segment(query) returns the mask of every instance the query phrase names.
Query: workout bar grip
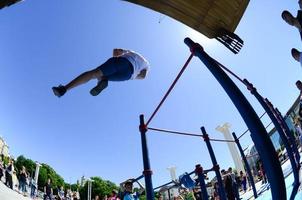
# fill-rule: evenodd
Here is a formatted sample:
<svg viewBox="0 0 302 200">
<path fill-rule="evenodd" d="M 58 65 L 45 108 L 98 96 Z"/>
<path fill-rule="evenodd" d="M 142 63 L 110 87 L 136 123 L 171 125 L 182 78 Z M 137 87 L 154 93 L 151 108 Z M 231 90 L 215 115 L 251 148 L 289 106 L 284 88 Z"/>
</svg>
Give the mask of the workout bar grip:
<svg viewBox="0 0 302 200">
<path fill-rule="evenodd" d="M 133 179 L 129 179 L 121 183 L 121 184 L 125 183 L 130 180 L 132 181 L 132 183 L 136 182 L 141 179 L 144 178 L 144 175 L 140 175 L 139 177 Z"/>
<path fill-rule="evenodd" d="M 209 169 L 203 170 L 203 173 L 206 174 L 212 171 L 214 171 L 213 167 L 212 169 Z M 189 173 L 187 174 L 190 175 L 195 174 L 195 170 Z"/>
<path fill-rule="evenodd" d="M 143 176 L 145 175 L 142 175 L 138 177 L 133 180 L 133 182 L 135 182 L 145 177 Z"/>
<path fill-rule="evenodd" d="M 188 37 L 184 39 L 184 43 L 189 47 L 191 52 L 194 52 L 196 47 L 197 49 L 199 47 L 202 51 L 203 49 L 203 47 L 199 44 L 194 42 L 189 38 Z"/>
<path fill-rule="evenodd" d="M 164 184 L 156 187 L 156 188 L 153 189 L 156 190 L 163 187 L 176 182 L 172 181 L 171 181 L 169 182 Z"/>
</svg>

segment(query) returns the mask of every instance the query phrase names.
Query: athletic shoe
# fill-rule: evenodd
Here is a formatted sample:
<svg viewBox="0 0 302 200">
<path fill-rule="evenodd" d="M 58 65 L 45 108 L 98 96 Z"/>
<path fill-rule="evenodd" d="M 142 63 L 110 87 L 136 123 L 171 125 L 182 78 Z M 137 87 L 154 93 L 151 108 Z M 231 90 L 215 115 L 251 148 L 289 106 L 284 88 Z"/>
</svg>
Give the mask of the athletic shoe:
<svg viewBox="0 0 302 200">
<path fill-rule="evenodd" d="M 102 80 L 100 81 L 99 81 L 97 85 L 93 88 L 90 90 L 90 94 L 93 96 L 96 96 L 103 90 L 108 86 L 108 80 Z"/>
<path fill-rule="evenodd" d="M 63 96 L 66 92 L 67 91 L 65 87 L 62 85 L 57 86 L 59 87 L 52 87 L 53 92 L 55 96 L 59 97 Z"/>
</svg>

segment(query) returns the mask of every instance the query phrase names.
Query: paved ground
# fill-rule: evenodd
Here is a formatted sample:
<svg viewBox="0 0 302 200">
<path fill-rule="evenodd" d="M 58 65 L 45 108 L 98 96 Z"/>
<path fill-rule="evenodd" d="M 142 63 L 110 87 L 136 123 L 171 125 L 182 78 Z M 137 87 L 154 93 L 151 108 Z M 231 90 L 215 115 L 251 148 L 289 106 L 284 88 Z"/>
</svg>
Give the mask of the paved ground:
<svg viewBox="0 0 302 200">
<path fill-rule="evenodd" d="M 287 160 L 282 166 L 283 173 L 286 178 L 285 179 L 287 195 L 287 199 L 289 199 L 292 189 L 292 183 L 294 182 L 294 178 L 292 172 L 291 165 L 289 160 Z M 261 182 L 259 182 L 255 184 L 257 192 L 259 195 L 260 196 L 256 199 L 259 200 L 271 200 L 271 191 L 269 188 L 269 184 L 261 184 Z M 254 199 L 252 190 L 250 190 L 240 196 L 243 200 L 247 200 Z M 302 184 L 299 189 L 299 191 L 295 198 L 295 200 L 302 200 Z M 302 168 L 300 171 L 300 183 L 302 179 Z"/>
<path fill-rule="evenodd" d="M 12 190 L 4 185 L 0 180 L 0 200 L 31 200 L 31 198 L 27 197 L 25 197 L 17 192 Z"/>
</svg>

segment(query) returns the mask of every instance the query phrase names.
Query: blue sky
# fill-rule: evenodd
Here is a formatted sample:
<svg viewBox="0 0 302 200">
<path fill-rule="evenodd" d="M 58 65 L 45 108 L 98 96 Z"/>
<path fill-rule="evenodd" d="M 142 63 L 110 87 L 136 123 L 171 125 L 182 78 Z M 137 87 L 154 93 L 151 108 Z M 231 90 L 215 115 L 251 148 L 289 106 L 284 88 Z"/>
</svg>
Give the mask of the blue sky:
<svg viewBox="0 0 302 200">
<path fill-rule="evenodd" d="M 280 17 L 282 10 L 287 9 L 295 14 L 298 7 L 297 2 L 265 0 L 251 1 L 236 31 L 246 43 L 238 55 L 234 55 L 217 41 L 208 39 L 184 25 L 168 17 L 164 17 L 159 24 L 160 14 L 140 6 L 117 0 L 106 1 L 92 0 L 54 0 L 34 1 L 28 0 L 0 11 L 0 67 L 0 89 L 2 93 L 0 100 L 0 133 L 10 146 L 10 151 L 15 157 L 22 154 L 31 159 L 50 164 L 66 181 L 74 182 L 82 176 L 99 176 L 117 183 L 129 178 L 139 176 L 143 169 L 140 139 L 138 129 L 140 113 L 149 117 L 191 52 L 183 42 L 184 37 L 190 37 L 201 44 L 209 54 L 238 74 L 252 82 L 263 96 L 269 98 L 284 114 L 299 95 L 294 83 L 301 77 L 301 66 L 291 58 L 290 50 L 293 46 L 301 50 L 300 37 L 298 31 L 284 23 Z M 246 126 L 224 91 L 207 69 L 198 59 L 194 58 L 158 114 L 150 125 L 155 127 L 194 132 L 200 132 L 200 126 L 204 126 L 212 138 L 223 138 L 214 128 L 228 121 L 238 135 L 246 130 Z M 79 74 L 100 65 L 110 57 L 113 49 L 117 47 L 134 50 L 144 55 L 151 64 L 151 70 L 147 79 L 111 84 L 102 94 L 96 97 L 90 96 L 89 91 L 95 85 L 93 81 L 74 90 L 59 99 L 50 91 L 52 86 L 66 83 Z M 177 166 L 177 175 L 194 169 L 195 164 L 199 163 L 206 168 L 212 167 L 204 142 L 199 139 L 148 132 L 148 142 L 154 186 L 170 180 L 166 167 Z M 214 149 L 221 167 L 226 168 L 233 165 L 226 143 L 213 143 Z M 259 116 L 264 112 L 254 98 L 238 81 L 234 80 L 254 107 Z M 241 141 L 244 148 L 252 142 L 247 134 Z M 263 122 L 266 126 L 270 121 L 264 116 Z"/>
</svg>

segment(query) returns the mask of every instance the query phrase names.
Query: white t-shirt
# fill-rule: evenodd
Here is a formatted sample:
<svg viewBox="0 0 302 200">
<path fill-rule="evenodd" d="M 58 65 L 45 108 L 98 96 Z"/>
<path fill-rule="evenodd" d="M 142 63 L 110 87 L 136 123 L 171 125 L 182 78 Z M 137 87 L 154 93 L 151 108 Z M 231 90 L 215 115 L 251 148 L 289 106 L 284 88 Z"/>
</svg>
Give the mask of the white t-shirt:
<svg viewBox="0 0 302 200">
<path fill-rule="evenodd" d="M 131 79 L 136 79 L 138 74 L 144 69 L 149 70 L 150 66 L 149 62 L 141 55 L 133 51 L 127 50 L 123 50 L 123 55 L 122 53 L 121 57 L 127 58 L 131 63 L 133 67 L 133 73 Z"/>
</svg>

